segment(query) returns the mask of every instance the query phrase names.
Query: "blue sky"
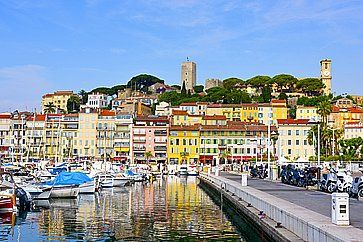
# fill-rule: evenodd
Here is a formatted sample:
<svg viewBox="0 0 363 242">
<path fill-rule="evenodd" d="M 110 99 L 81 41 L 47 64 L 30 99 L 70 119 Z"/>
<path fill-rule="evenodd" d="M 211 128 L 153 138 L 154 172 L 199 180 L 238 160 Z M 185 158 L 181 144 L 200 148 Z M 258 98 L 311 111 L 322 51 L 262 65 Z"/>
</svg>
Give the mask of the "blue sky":
<svg viewBox="0 0 363 242">
<path fill-rule="evenodd" d="M 228 1 L 210 0 L 77 0 L 53 1 L 45 0 L 23 1 L 0 0 L 0 82 L 1 88 L 0 111 L 39 107 L 42 94 L 60 89 L 77 91 L 81 89 L 90 90 L 95 87 L 126 83 L 132 76 L 142 73 L 154 74 L 171 84 L 180 83 L 180 63 L 188 57 L 197 63 L 197 73 L 198 83 L 204 84 L 206 78 L 218 78 L 222 79 L 234 76 L 244 79 L 260 74 L 272 76 L 281 73 L 288 73 L 300 77 L 310 77 L 319 76 L 319 61 L 323 58 L 332 58 L 333 90 L 336 94 L 344 93 L 363 94 L 363 24 L 363 1 L 303 0 L 278 0 L 262 1 L 232 0 Z"/>
</svg>

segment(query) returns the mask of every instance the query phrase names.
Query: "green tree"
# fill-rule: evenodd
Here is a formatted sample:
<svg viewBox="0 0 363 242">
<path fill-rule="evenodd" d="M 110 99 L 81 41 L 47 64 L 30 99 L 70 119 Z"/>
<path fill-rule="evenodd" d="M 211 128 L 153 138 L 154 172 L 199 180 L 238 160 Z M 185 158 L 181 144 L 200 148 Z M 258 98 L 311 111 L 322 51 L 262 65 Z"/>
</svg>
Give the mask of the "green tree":
<svg viewBox="0 0 363 242">
<path fill-rule="evenodd" d="M 247 84 L 252 86 L 253 87 L 257 88 L 259 90 L 264 87 L 269 85 L 271 78 L 268 76 L 256 76 L 251 78 L 246 81 Z"/>
<path fill-rule="evenodd" d="M 291 90 L 294 89 L 294 85 L 296 84 L 297 80 L 298 79 L 293 76 L 288 74 L 280 74 L 275 76 L 271 79 L 271 83 L 275 83 L 279 88 L 279 90 L 281 93 L 283 89 L 288 89 L 289 91 L 293 91 Z"/>
<path fill-rule="evenodd" d="M 195 93 L 202 93 L 204 90 L 204 86 L 202 85 L 197 85 L 193 87 Z"/>
<path fill-rule="evenodd" d="M 326 101 L 323 101 L 317 105 L 317 113 L 322 117 L 322 121 L 323 125 L 327 125 L 327 118 L 330 114 L 332 111 L 332 106 L 330 102 L 325 100 Z"/>
<path fill-rule="evenodd" d="M 348 159 L 361 158 L 363 153 L 363 139 L 361 137 L 355 138 L 338 141 L 342 152 Z"/>
<path fill-rule="evenodd" d="M 177 89 L 177 90 L 181 90 L 181 86 L 179 85 L 171 85 L 171 87 Z"/>
<path fill-rule="evenodd" d="M 316 96 L 320 94 L 325 86 L 321 80 L 317 78 L 307 78 L 299 80 L 296 83 L 296 87 L 300 92 L 305 93 L 310 96 Z"/>
<path fill-rule="evenodd" d="M 46 114 L 55 113 L 56 111 L 56 107 L 53 102 L 49 102 L 49 103 L 44 105 L 45 107 L 44 111 Z"/>
<path fill-rule="evenodd" d="M 263 86 L 262 90 L 262 94 L 261 95 L 263 99 L 263 103 L 264 102 L 266 103 L 271 101 L 271 95 L 272 91 L 271 87 L 267 86 Z"/>
<path fill-rule="evenodd" d="M 80 106 L 81 100 L 79 96 L 74 95 L 70 97 L 67 101 L 67 112 L 70 113 L 75 113 L 79 112 L 80 108 Z"/>
<path fill-rule="evenodd" d="M 238 86 L 236 85 L 243 85 L 244 83 L 245 82 L 241 79 L 234 77 L 230 77 L 232 78 L 228 78 L 224 80 L 223 81 L 223 87 L 228 90 L 229 90 L 234 88 Z"/>
<path fill-rule="evenodd" d="M 141 74 L 131 78 L 129 82 L 127 83 L 127 87 L 130 88 L 145 92 L 147 92 L 149 87 L 155 84 L 156 83 L 163 83 L 164 85 L 164 80 L 162 80 L 157 77 L 147 74 Z"/>
<path fill-rule="evenodd" d="M 88 101 L 88 94 L 85 90 L 81 89 L 83 90 L 80 90 L 78 94 L 81 96 L 81 104 L 86 104 Z"/>
<path fill-rule="evenodd" d="M 151 151 L 147 151 L 147 153 L 146 151 L 144 155 L 148 164 L 149 162 L 150 164 L 150 160 L 153 156 L 153 155 Z"/>
<path fill-rule="evenodd" d="M 186 96 L 187 94 L 187 92 L 185 82 L 183 82 L 182 89 L 181 90 L 181 94 L 182 96 Z"/>
</svg>

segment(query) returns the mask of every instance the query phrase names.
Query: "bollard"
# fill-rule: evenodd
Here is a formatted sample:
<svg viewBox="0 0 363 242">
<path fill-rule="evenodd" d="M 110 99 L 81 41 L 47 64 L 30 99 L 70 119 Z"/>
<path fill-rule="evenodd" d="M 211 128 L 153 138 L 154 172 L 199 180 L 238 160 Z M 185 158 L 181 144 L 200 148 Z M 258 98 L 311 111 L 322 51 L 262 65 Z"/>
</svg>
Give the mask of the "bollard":
<svg viewBox="0 0 363 242">
<path fill-rule="evenodd" d="M 332 219 L 332 223 L 338 225 L 348 225 L 350 224 L 349 219 L 349 195 L 346 193 L 333 193 L 332 196 L 332 201 L 331 205 L 332 207 L 331 211 L 332 211 L 331 217 Z"/>
<path fill-rule="evenodd" d="M 215 176 L 219 176 L 219 168 L 217 167 L 215 167 Z"/>
<path fill-rule="evenodd" d="M 244 186 L 242 187 L 247 186 L 247 173 L 243 172 L 245 173 L 242 173 L 241 178 L 241 185 Z"/>
</svg>

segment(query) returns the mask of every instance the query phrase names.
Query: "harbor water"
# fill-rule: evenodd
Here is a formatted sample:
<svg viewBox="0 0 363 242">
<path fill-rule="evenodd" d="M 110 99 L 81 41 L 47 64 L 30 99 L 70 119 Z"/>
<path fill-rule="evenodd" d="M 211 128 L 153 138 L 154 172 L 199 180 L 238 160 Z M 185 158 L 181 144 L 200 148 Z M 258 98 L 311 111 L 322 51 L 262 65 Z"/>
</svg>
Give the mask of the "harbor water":
<svg viewBox="0 0 363 242">
<path fill-rule="evenodd" d="M 0 230 L 0 240 L 5 241 L 110 241 L 207 241 L 211 240 L 220 241 L 268 241 L 258 229 L 244 221 L 242 217 L 227 207 L 221 206 L 217 200 L 209 197 L 203 189 L 199 187 L 195 177 L 182 178 L 171 176 L 147 184 L 137 183 L 127 187 L 109 189 L 105 189 L 96 194 L 86 195 L 80 195 L 78 199 L 54 200 L 37 202 L 35 207 L 32 211 L 18 214 L 16 218 L 12 216 L 5 218 L 3 214 Z"/>
</svg>

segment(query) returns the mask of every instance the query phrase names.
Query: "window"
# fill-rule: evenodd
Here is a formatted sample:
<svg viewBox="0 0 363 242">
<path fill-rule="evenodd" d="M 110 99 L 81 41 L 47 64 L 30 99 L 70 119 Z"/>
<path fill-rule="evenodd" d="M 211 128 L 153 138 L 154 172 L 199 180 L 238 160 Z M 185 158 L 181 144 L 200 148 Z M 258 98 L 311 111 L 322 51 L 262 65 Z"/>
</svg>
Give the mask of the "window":
<svg viewBox="0 0 363 242">
<path fill-rule="evenodd" d="M 291 140 L 288 140 L 287 144 L 288 142 L 288 145 L 290 145 L 292 144 Z"/>
<path fill-rule="evenodd" d="M 307 145 L 308 144 L 307 140 L 304 140 L 304 145 Z"/>
<path fill-rule="evenodd" d="M 299 145 L 300 144 L 299 140 L 296 140 L 296 145 Z"/>
<path fill-rule="evenodd" d="M 291 149 L 288 149 L 288 155 L 291 155 L 292 151 L 291 153 Z"/>
<path fill-rule="evenodd" d="M 292 134 L 291 130 L 288 130 L 288 135 L 291 135 Z"/>
<path fill-rule="evenodd" d="M 295 133 L 297 135 L 301 134 L 300 133 L 299 130 L 296 130 Z"/>
</svg>

